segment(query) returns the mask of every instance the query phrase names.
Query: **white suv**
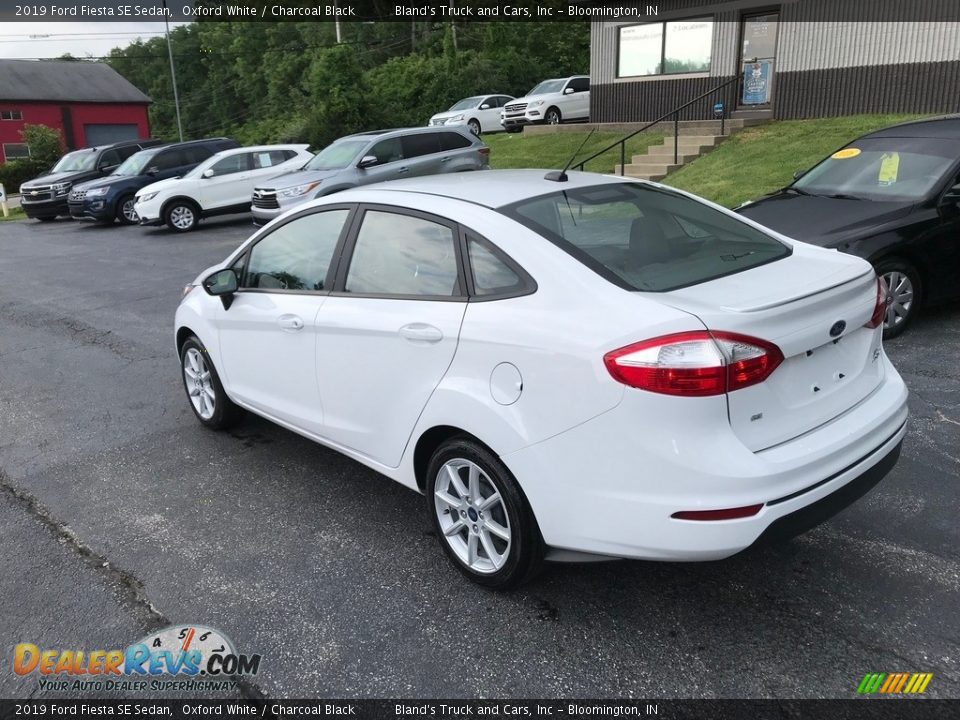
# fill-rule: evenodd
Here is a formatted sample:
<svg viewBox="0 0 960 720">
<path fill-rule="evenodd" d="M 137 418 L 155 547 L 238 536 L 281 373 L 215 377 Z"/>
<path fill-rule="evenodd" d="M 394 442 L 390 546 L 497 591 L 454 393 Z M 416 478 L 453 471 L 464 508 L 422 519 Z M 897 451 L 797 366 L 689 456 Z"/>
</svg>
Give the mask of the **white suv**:
<svg viewBox="0 0 960 720">
<path fill-rule="evenodd" d="M 501 126 L 508 132 L 520 132 L 524 125 L 534 123 L 556 124 L 571 120 L 588 120 L 590 104 L 589 76 L 574 76 L 567 78 L 546 80 L 540 83 L 525 96 L 511 101 L 505 105 L 500 117 Z"/>
</svg>

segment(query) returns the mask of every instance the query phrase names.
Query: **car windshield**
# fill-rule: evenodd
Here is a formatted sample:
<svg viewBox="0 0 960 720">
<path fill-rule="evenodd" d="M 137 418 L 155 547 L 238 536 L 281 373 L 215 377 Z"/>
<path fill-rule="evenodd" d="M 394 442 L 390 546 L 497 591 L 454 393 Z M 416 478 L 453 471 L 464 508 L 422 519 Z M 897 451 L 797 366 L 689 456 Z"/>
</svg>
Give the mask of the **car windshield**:
<svg viewBox="0 0 960 720">
<path fill-rule="evenodd" d="M 622 182 L 556 192 L 519 202 L 501 209 L 503 213 L 538 233 L 611 282 L 630 290 L 661 292 L 697 284 L 746 270 L 787 256 L 792 252 L 788 246 L 745 223 L 695 200 L 667 190 Z"/>
<path fill-rule="evenodd" d="M 527 95 L 530 96 L 552 93 L 557 93 L 561 91 L 566 81 L 562 79 L 555 79 L 553 80 L 547 80 L 542 82 L 533 88 Z"/>
<path fill-rule="evenodd" d="M 960 141 L 942 138 L 876 137 L 857 140 L 825 159 L 792 184 L 791 188 L 806 194 L 880 201 L 917 201 L 926 197 L 941 181 L 945 174 L 960 156 Z"/>
<path fill-rule="evenodd" d="M 459 101 L 449 108 L 449 111 L 455 111 L 475 108 L 483 98 L 482 96 L 476 96 L 463 99 Z"/>
<path fill-rule="evenodd" d="M 81 150 L 66 154 L 58 161 L 51 171 L 52 173 L 67 172 L 80 172 L 94 169 L 96 161 L 96 152 L 93 150 Z"/>
<path fill-rule="evenodd" d="M 140 151 L 129 157 L 112 173 L 114 175 L 133 176 L 140 175 L 147 163 L 153 155 L 155 151 Z"/>
<path fill-rule="evenodd" d="M 354 160 L 362 149 L 369 144 L 369 139 L 352 139 L 336 141 L 322 150 L 303 166 L 302 170 L 332 170 L 344 168 Z"/>
</svg>

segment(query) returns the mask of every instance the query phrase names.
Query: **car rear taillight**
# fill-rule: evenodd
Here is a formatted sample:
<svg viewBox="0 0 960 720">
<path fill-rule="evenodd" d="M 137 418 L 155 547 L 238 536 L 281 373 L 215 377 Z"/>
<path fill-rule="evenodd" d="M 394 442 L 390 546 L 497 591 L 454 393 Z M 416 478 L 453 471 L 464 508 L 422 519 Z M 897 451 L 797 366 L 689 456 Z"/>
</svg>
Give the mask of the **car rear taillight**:
<svg viewBox="0 0 960 720">
<path fill-rule="evenodd" d="M 882 278 L 878 276 L 876 286 L 876 300 L 874 309 L 871 318 L 864 326 L 871 329 L 878 327 L 883 324 L 886 312 L 888 294 L 886 284 Z"/>
<path fill-rule="evenodd" d="M 479 154 L 483 157 L 488 157 L 490 154 L 490 148 L 485 146 L 485 147 L 478 148 L 478 150 Z"/>
<path fill-rule="evenodd" d="M 680 511 L 672 514 L 671 517 L 677 519 L 699 521 L 713 521 L 737 519 L 754 516 L 759 513 L 763 506 L 762 503 L 750 506 L 713 510 Z"/>
<path fill-rule="evenodd" d="M 604 357 L 604 362 L 613 379 L 635 388 L 663 394 L 698 397 L 718 395 L 747 387 L 764 381 L 784 359 L 780 348 L 768 342 L 736 333 L 722 332 L 693 331 L 664 336 L 636 343 L 607 353 Z"/>
</svg>

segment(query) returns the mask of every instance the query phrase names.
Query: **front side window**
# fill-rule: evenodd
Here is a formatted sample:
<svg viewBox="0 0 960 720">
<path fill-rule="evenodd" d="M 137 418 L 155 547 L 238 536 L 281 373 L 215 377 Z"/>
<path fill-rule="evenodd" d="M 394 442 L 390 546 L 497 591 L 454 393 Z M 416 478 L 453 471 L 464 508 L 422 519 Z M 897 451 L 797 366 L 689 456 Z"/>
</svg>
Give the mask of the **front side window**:
<svg viewBox="0 0 960 720">
<path fill-rule="evenodd" d="M 240 153 L 225 157 L 213 164 L 210 169 L 213 169 L 213 177 L 216 177 L 233 174 L 245 171 L 249 169 L 250 157 L 250 153 Z"/>
<path fill-rule="evenodd" d="M 507 206 L 500 211 L 541 235 L 611 282 L 631 290 L 661 292 L 701 283 L 746 270 L 788 256 L 791 252 L 788 246 L 742 222 L 704 204 L 670 191 L 625 183 L 602 185 L 552 193 Z"/>
<path fill-rule="evenodd" d="M 584 77 L 572 78 L 567 87 L 577 93 L 581 92 L 585 92 L 589 90 L 589 79 Z"/>
<path fill-rule="evenodd" d="M 627 26 L 619 28 L 618 77 L 629 77 L 684 73 L 709 72 L 711 61 L 713 33 L 713 21 L 707 17 L 686 20 Z"/>
<path fill-rule="evenodd" d="M 279 227 L 256 243 L 250 251 L 250 257 L 242 287 L 253 289 L 278 290 L 319 291 L 325 290 L 326 279 L 337 243 L 349 213 L 349 209 L 336 209 L 306 215 L 295 219 Z"/>
<path fill-rule="evenodd" d="M 791 187 L 799 192 L 830 197 L 835 196 L 874 201 L 918 201 L 929 195 L 939 184 L 960 155 L 960 141 L 944 138 L 877 137 L 858 140 L 827 158 L 796 181 Z"/>
<path fill-rule="evenodd" d="M 382 140 L 374 145 L 366 154 L 371 155 L 377 158 L 377 164 L 383 164 L 393 162 L 404 159 L 403 149 L 401 145 L 401 141 L 399 137 Z"/>
<path fill-rule="evenodd" d="M 454 232 L 450 227 L 422 218 L 381 211 L 367 211 L 364 216 L 356 241 L 346 280 L 345 290 L 349 293 L 447 297 L 460 295 Z"/>
</svg>

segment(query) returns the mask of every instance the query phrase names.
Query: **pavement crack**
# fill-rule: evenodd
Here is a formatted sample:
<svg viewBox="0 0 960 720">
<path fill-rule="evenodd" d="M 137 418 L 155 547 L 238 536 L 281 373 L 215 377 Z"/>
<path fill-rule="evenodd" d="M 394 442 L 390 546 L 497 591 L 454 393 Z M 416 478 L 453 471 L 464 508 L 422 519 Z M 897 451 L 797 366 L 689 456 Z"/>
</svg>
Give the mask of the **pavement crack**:
<svg viewBox="0 0 960 720">
<path fill-rule="evenodd" d="M 96 572 L 106 577 L 110 585 L 120 588 L 120 599 L 142 611 L 146 611 L 148 619 L 143 623 L 145 634 L 172 624 L 171 620 L 150 601 L 143 583 L 131 573 L 121 568 L 83 542 L 67 524 L 55 518 L 46 506 L 34 495 L 15 486 L 5 471 L 0 467 L 0 493 L 4 494 L 47 529 L 57 541 L 73 550 L 85 564 Z M 234 677 L 239 694 L 243 699 L 262 700 L 268 697 L 257 684 L 244 677 Z"/>
<path fill-rule="evenodd" d="M 949 423 L 955 425 L 960 426 L 960 421 L 954 420 L 946 416 L 941 410 L 937 409 L 936 411 L 937 419 L 941 422 Z"/>
</svg>

